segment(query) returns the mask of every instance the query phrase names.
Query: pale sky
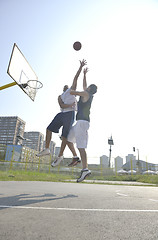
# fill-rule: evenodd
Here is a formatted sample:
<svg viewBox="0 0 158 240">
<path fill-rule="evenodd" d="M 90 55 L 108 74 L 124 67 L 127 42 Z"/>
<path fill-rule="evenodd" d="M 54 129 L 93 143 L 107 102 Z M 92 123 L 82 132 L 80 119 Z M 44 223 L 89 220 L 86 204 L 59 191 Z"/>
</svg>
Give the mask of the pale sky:
<svg viewBox="0 0 158 240">
<path fill-rule="evenodd" d="M 91 120 L 89 134 L 89 141 L 87 150 L 89 163 L 99 163 L 99 157 L 103 155 L 109 155 L 108 138 L 112 135 L 114 142 L 112 149 L 112 159 L 118 156 L 124 157 L 128 154 L 133 153 L 133 147 L 139 149 L 140 159 L 158 164 L 157 141 L 158 132 L 157 95 L 158 67 L 158 1 L 146 0 L 82 0 L 78 1 L 72 0 L 0 0 L 0 30 L 1 34 L 0 55 L 0 86 L 5 85 L 13 81 L 6 73 L 13 44 L 16 43 L 36 73 L 43 86 L 38 92 L 34 103 L 17 85 L 0 92 L 0 116 L 18 116 L 26 122 L 25 131 L 38 131 L 45 134 L 45 130 L 49 123 L 60 110 L 57 101 L 58 95 L 62 94 L 63 84 L 71 85 L 74 76 L 79 67 L 79 60 L 86 59 L 89 70 L 87 77 L 88 84 L 95 83 L 98 87 L 98 91 L 94 96 L 91 112 Z M 72 46 L 75 41 L 81 41 L 82 49 L 78 52 L 74 50 Z M 53 134 L 52 140 L 60 147 L 60 142 L 58 134 Z M 83 74 L 81 74 L 78 83 L 78 90 L 82 90 L 82 82 Z M 65 156 L 71 156 L 70 152 L 66 149 Z"/>
</svg>

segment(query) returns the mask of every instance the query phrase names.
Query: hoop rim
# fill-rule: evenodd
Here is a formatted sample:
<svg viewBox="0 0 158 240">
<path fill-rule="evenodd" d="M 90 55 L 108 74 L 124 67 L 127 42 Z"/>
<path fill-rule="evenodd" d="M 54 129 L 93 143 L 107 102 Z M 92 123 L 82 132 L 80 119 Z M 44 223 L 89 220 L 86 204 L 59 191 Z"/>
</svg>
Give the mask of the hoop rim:
<svg viewBox="0 0 158 240">
<path fill-rule="evenodd" d="M 39 89 L 43 87 L 42 81 L 41 83 L 39 80 L 29 80 L 28 79 L 27 84 L 30 88 L 37 89 Z M 37 87 L 38 86 L 34 87 L 30 86 L 29 83 L 31 82 L 36 82 L 40 85 Z"/>
</svg>

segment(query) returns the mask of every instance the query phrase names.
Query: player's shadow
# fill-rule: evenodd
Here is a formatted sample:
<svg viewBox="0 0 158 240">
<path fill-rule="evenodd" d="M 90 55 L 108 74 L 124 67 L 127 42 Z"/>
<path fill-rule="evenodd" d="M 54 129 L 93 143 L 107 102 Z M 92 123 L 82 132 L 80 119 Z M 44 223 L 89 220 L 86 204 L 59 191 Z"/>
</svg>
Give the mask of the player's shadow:
<svg viewBox="0 0 158 240">
<path fill-rule="evenodd" d="M 46 202 L 50 201 L 59 200 L 70 198 L 74 198 L 79 196 L 75 195 L 73 195 L 69 194 L 64 196 L 61 196 L 57 197 L 56 195 L 52 194 L 35 195 L 25 194 L 20 194 L 18 195 L 5 197 L 1 197 L 0 200 L 0 209 L 3 209 L 5 205 L 6 207 L 6 208 L 10 206 L 23 206 L 38 203 Z"/>
</svg>

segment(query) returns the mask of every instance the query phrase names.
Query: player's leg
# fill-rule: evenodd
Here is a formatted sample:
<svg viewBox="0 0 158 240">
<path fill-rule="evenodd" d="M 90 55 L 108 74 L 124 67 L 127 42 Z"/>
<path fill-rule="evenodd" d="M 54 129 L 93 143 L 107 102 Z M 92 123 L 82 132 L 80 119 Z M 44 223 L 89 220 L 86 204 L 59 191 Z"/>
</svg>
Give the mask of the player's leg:
<svg viewBox="0 0 158 240">
<path fill-rule="evenodd" d="M 68 140 L 64 137 L 62 137 L 62 141 L 60 151 L 58 156 L 52 164 L 52 167 L 54 167 L 58 165 L 59 165 L 60 162 L 64 159 L 63 154 L 66 146 L 67 144 L 69 148 L 72 153 L 73 156 L 72 161 L 68 166 L 71 167 L 76 165 L 81 162 L 81 161 L 77 155 L 75 148 L 74 149 L 74 144 L 67 141 Z"/>
<path fill-rule="evenodd" d="M 73 157 L 77 156 L 76 149 L 75 151 L 74 144 L 72 143 L 67 141 L 67 138 L 66 138 L 62 136 L 62 141 L 60 151 L 58 157 L 64 156 L 63 155 L 64 151 L 66 146 L 66 144 L 72 153 Z"/>
<path fill-rule="evenodd" d="M 71 167 L 75 166 L 79 163 L 81 162 L 80 158 L 78 157 L 76 151 L 74 147 L 74 143 L 70 142 L 67 141 L 67 145 L 72 153 L 73 155 L 73 157 L 72 162 L 67 166 Z"/>
<path fill-rule="evenodd" d="M 62 118 L 61 114 L 63 113 L 58 113 L 54 118 L 47 128 L 46 131 L 46 140 L 45 149 L 36 155 L 39 157 L 47 155 L 51 154 L 50 153 L 50 148 L 49 150 L 50 142 L 51 142 L 52 132 L 57 133 L 59 132 L 59 130 L 62 125 L 61 116 Z"/>
<path fill-rule="evenodd" d="M 85 169 L 88 168 L 87 161 L 87 154 L 85 149 L 83 148 L 78 148 L 82 162 L 82 166 L 84 170 Z"/>
<path fill-rule="evenodd" d="M 60 150 L 58 157 L 62 157 L 66 146 L 67 144 L 67 140 L 63 135 L 61 138 L 62 140 Z"/>
<path fill-rule="evenodd" d="M 73 157 L 76 157 L 77 155 L 75 148 L 74 148 L 74 144 L 72 142 L 69 142 L 67 141 L 67 145 L 71 152 L 72 152 Z M 66 139 L 67 140 L 67 139 Z"/>
<path fill-rule="evenodd" d="M 74 111 L 71 111 L 67 112 L 63 112 L 62 117 L 62 127 L 63 125 L 62 132 L 62 136 L 61 134 L 62 140 L 60 150 L 60 151 L 54 162 L 50 165 L 53 167 L 54 167 L 60 164 L 60 163 L 64 158 L 63 156 L 65 148 L 67 144 L 67 137 L 69 133 L 71 128 L 74 121 L 74 115 L 75 115 Z"/>
<path fill-rule="evenodd" d="M 62 136 L 62 141 L 60 151 L 58 157 L 59 157 L 63 156 L 65 148 L 67 144 L 67 138 L 71 128 L 72 128 L 72 125 L 74 121 L 75 112 L 74 111 L 71 111 L 63 113 L 63 124 L 62 133 L 61 138 Z"/>
<path fill-rule="evenodd" d="M 69 143 L 67 140 L 67 139 L 69 135 L 73 136 L 74 134 L 74 125 L 72 128 L 72 125 L 74 121 L 74 111 L 70 111 L 72 112 L 68 112 L 64 113 L 63 125 L 62 134 L 62 141 L 60 151 L 58 156 L 52 164 L 53 167 L 58 165 L 63 159 L 64 158 L 63 156 L 66 145 L 68 145 L 69 148 L 72 153 L 73 157 L 73 161 L 72 162 L 69 166 L 71 166 L 73 163 L 73 166 L 80 162 L 80 160 L 77 156 L 77 154 L 74 147 L 73 143 Z"/>
<path fill-rule="evenodd" d="M 85 149 L 83 148 L 78 148 L 78 150 L 79 150 L 82 162 L 83 170 L 82 168 L 80 176 L 77 180 L 77 182 L 82 182 L 85 178 L 91 174 L 91 172 L 88 168 L 87 159 L 87 154 Z"/>
<path fill-rule="evenodd" d="M 81 162 L 81 161 L 77 155 L 77 153 L 75 149 L 74 144 L 76 141 L 75 132 L 76 134 L 76 124 L 73 126 L 72 126 L 67 137 L 67 145 L 72 153 L 73 156 L 72 161 L 68 166 L 71 167 L 75 166 L 79 163 Z"/>
<path fill-rule="evenodd" d="M 52 132 L 50 130 L 46 129 L 46 137 L 45 148 L 49 148 L 52 136 Z"/>
<path fill-rule="evenodd" d="M 76 142 L 78 150 L 79 150 L 82 163 L 82 165 L 83 169 L 82 169 L 80 177 L 77 180 L 77 182 L 81 182 L 82 181 L 88 176 L 92 173 L 91 172 L 88 168 L 87 158 L 87 154 L 85 149 L 87 148 L 88 140 L 88 136 L 89 122 L 87 121 L 79 120 L 78 122 L 77 120 L 76 137 Z"/>
</svg>

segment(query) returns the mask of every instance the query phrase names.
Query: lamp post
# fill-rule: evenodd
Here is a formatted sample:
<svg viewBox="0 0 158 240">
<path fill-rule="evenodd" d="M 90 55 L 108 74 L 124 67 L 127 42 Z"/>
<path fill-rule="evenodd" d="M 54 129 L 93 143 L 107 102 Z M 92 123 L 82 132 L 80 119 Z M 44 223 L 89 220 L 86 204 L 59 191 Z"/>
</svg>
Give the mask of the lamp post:
<svg viewBox="0 0 158 240">
<path fill-rule="evenodd" d="M 111 165 L 111 150 L 112 152 L 111 146 L 115 144 L 114 143 L 111 135 L 111 138 L 108 139 L 108 144 L 110 145 L 109 154 L 109 169 Z"/>
<path fill-rule="evenodd" d="M 17 136 L 19 142 L 19 140 L 23 141 L 27 141 L 25 142 L 30 141 L 32 140 L 28 139 L 27 139 L 20 135 Z M 21 143 L 21 145 L 22 145 L 22 144 Z"/>
<path fill-rule="evenodd" d="M 138 159 L 136 165 L 137 163 L 138 169 L 139 174 L 140 172 L 140 167 L 139 154 L 139 149 L 137 149 L 138 155 Z M 133 151 L 135 152 L 135 147 L 133 147 Z"/>
</svg>

